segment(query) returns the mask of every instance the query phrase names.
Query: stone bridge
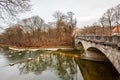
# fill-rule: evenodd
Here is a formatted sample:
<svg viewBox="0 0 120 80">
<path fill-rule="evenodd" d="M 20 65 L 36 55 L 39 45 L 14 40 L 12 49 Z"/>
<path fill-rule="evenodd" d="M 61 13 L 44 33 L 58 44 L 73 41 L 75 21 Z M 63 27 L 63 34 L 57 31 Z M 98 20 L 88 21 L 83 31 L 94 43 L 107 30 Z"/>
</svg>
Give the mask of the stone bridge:
<svg viewBox="0 0 120 80">
<path fill-rule="evenodd" d="M 88 52 L 91 51 L 92 51 L 92 53 L 97 51 L 98 53 L 97 52 L 98 56 L 97 57 L 101 56 L 99 55 L 104 55 L 113 65 L 119 73 L 120 75 L 120 36 L 76 36 L 75 39 L 75 46 L 81 48 L 83 48 L 85 50 L 85 54 L 83 54 L 89 57 L 91 57 L 95 55 L 96 54 L 92 54 Z M 99 54 L 100 51 L 102 54 Z"/>
</svg>

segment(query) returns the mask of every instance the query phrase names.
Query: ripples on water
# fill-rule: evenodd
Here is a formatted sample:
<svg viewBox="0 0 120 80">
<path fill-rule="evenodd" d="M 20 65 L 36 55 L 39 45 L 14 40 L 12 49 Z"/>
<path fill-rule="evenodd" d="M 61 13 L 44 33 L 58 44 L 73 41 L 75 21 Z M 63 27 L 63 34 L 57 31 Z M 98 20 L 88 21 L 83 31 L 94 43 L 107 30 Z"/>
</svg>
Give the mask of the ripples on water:
<svg viewBox="0 0 120 80">
<path fill-rule="evenodd" d="M 84 60 L 80 58 L 80 52 L 76 51 L 42 51 L 33 51 L 35 52 L 27 51 L 19 51 L 5 50 L 1 49 L 0 56 L 0 72 L 1 80 L 119 80 L 119 75 L 115 69 L 111 64 L 111 63 L 102 62 L 98 62 L 94 61 Z"/>
</svg>

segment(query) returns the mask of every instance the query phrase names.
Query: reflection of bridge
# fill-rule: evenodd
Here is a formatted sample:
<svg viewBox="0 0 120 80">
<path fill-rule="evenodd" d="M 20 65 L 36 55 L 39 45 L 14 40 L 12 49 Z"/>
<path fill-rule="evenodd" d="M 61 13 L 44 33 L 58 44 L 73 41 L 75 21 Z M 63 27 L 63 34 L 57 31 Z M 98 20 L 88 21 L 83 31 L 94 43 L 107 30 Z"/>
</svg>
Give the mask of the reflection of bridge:
<svg viewBox="0 0 120 80">
<path fill-rule="evenodd" d="M 75 46 L 83 46 L 79 48 L 84 48 L 86 54 L 85 55 L 89 57 L 93 56 L 96 54 L 92 54 L 90 53 L 89 55 L 88 51 L 98 51 L 103 53 L 103 55 L 105 55 L 111 62 L 115 67 L 120 74 L 120 36 L 76 36 L 75 39 Z"/>
<path fill-rule="evenodd" d="M 111 63 L 106 63 L 108 64 L 104 63 L 106 64 L 100 62 L 96 62 L 87 60 L 83 60 L 78 58 L 75 58 L 75 62 L 76 62 L 81 72 L 84 79 L 85 80 L 120 80 L 119 75 L 115 68 L 113 67 Z"/>
</svg>

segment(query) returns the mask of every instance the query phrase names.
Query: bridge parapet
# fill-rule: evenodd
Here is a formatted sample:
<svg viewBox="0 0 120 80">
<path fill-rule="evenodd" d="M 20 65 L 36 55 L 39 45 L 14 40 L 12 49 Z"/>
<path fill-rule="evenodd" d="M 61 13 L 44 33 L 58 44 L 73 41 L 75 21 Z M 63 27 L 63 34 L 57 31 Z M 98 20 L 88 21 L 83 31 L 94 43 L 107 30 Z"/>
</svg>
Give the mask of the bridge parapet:
<svg viewBox="0 0 120 80">
<path fill-rule="evenodd" d="M 86 40 L 84 41 L 90 42 L 88 41 L 96 43 L 97 44 L 101 44 L 110 46 L 115 47 L 120 47 L 120 36 L 76 36 L 77 39 Z"/>
</svg>

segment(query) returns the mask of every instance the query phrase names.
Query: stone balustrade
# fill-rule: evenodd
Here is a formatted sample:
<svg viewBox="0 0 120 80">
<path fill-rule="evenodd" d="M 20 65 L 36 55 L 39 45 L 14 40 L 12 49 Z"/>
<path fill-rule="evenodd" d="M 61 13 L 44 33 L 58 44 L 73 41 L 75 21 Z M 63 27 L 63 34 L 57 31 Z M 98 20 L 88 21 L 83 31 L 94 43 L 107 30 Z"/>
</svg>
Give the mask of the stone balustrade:
<svg viewBox="0 0 120 80">
<path fill-rule="evenodd" d="M 88 42 L 93 42 L 97 44 L 107 45 L 108 46 L 120 48 L 120 36 L 76 36 L 76 38 L 78 38 L 82 40 L 84 40 Z"/>
</svg>

